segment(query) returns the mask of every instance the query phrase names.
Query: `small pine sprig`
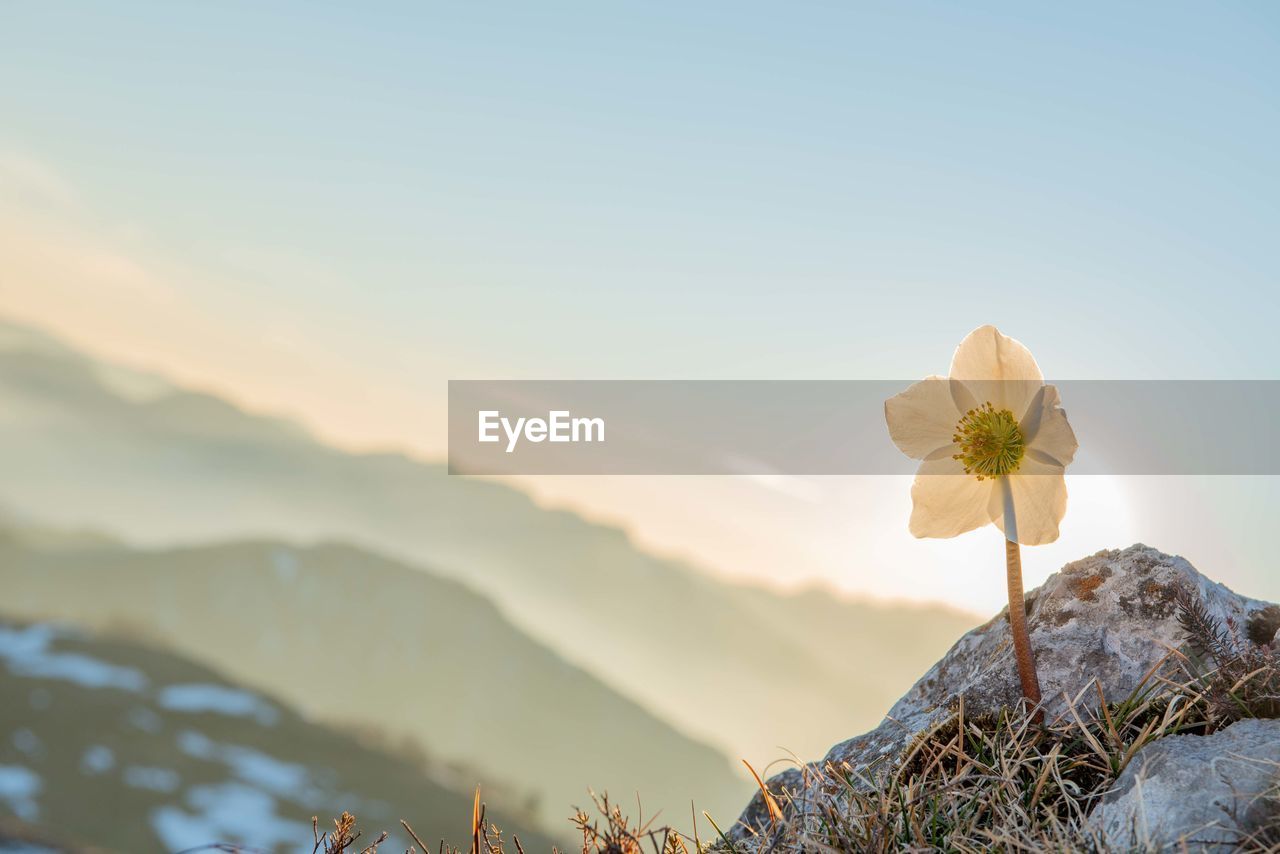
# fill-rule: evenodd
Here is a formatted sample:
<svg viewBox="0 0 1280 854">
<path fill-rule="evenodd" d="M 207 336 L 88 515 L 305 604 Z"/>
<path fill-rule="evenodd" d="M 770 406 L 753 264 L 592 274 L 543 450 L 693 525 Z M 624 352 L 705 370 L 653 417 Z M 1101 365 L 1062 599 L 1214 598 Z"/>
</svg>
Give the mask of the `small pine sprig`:
<svg viewBox="0 0 1280 854">
<path fill-rule="evenodd" d="M 1189 588 L 1180 587 L 1176 595 L 1177 615 L 1179 624 L 1193 652 L 1200 656 L 1210 658 L 1219 668 L 1237 659 L 1240 652 L 1219 619 L 1210 613 L 1202 598 L 1195 595 Z"/>
<path fill-rule="evenodd" d="M 1228 626 L 1209 612 L 1203 601 L 1184 588 L 1177 594 L 1178 620 L 1193 652 L 1211 659 L 1216 669 L 1200 678 L 1210 719 L 1222 724 L 1245 718 L 1280 718 L 1280 651 L 1268 645 L 1258 646 L 1237 639 Z"/>
</svg>

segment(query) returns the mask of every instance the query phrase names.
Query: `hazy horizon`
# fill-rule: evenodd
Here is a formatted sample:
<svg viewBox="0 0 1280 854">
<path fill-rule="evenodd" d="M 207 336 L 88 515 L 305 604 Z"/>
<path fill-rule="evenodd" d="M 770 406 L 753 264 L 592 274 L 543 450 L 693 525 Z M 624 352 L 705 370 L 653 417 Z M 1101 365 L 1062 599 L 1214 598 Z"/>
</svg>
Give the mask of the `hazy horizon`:
<svg viewBox="0 0 1280 854">
<path fill-rule="evenodd" d="M 1003 578 L 997 573 L 948 573 L 946 566 L 984 566 L 994 533 L 976 531 L 953 541 L 914 540 L 899 523 L 909 508 L 909 478 L 888 476 L 844 477 L 572 476 L 515 476 L 490 479 L 517 487 L 544 508 L 568 510 L 591 522 L 621 529 L 641 548 L 660 557 L 680 561 L 718 578 L 762 585 L 785 593 L 825 588 L 857 602 L 943 605 L 985 620 L 1004 604 Z M 1065 526 L 1062 541 L 1025 553 L 1029 587 L 1067 563 L 1103 549 L 1123 548 L 1140 541 L 1169 552 L 1185 553 L 1161 536 L 1143 538 L 1134 519 L 1133 496 L 1161 494 L 1166 517 L 1147 516 L 1146 525 L 1194 544 L 1205 542 L 1204 531 L 1248 524 L 1248 518 L 1220 509 L 1238 503 L 1258 512 L 1277 496 L 1276 477 L 1076 476 L 1067 475 L 1076 518 L 1088 513 L 1088 521 Z M 334 440 L 294 413 L 275 407 L 257 407 L 213 386 L 189 383 L 151 363 L 107 359 L 109 364 L 162 378 L 176 387 L 221 398 L 252 414 L 294 422 L 322 443 L 352 453 L 396 453 L 434 465 L 444 465 L 443 457 L 402 446 L 366 446 Z M 877 561 L 899 561 L 904 553 L 917 562 L 914 567 L 895 566 L 896 575 L 881 578 L 862 565 L 843 575 L 816 569 L 837 559 L 830 550 L 840 548 L 844 513 L 859 518 L 860 530 L 874 532 L 877 538 L 847 555 Z M 1249 595 L 1268 595 L 1264 572 L 1248 565 L 1251 543 L 1243 540 L 1224 552 L 1242 556 L 1208 569 Z M 726 502 L 753 514 L 754 523 L 695 513 L 710 501 Z M 811 533 L 817 542 L 771 539 L 778 530 Z M 77 345 L 72 336 L 53 336 L 94 358 L 105 355 Z M 1170 481 L 1190 486 L 1180 499 L 1165 488 Z M 794 572 L 797 556 L 808 560 L 807 571 Z M 791 573 L 777 571 L 781 561 L 790 561 Z M 50 333 L 38 324 L 21 322 L 28 329 Z M 1219 498 L 1218 515 L 1204 513 Z M 1198 526 L 1186 527 L 1187 517 L 1198 517 Z M 1195 564 L 1200 557 L 1193 551 L 1187 555 Z"/>
</svg>

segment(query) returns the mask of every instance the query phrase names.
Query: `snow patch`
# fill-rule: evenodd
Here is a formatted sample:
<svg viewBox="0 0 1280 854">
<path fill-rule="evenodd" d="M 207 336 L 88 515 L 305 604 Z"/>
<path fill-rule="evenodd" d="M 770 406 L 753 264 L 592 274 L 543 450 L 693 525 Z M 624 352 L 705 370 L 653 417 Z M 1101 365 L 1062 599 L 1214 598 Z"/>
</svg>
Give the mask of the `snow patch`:
<svg viewBox="0 0 1280 854">
<path fill-rule="evenodd" d="M 39 810 L 35 798 L 42 788 L 42 781 L 39 775 L 24 766 L 14 765 L 0 765 L 0 803 L 4 803 L 20 820 L 33 823 L 38 817 Z"/>
<path fill-rule="evenodd" d="M 322 795 L 312 780 L 310 772 L 305 766 L 282 761 L 249 747 L 218 743 L 193 730 L 186 730 L 178 735 L 178 746 L 187 755 L 203 760 L 220 762 L 225 765 L 241 780 L 279 796 L 304 804 L 318 800 Z"/>
<path fill-rule="evenodd" d="M 252 786 L 233 782 L 214 785 L 195 786 L 189 791 L 185 801 L 190 811 L 174 806 L 159 807 L 151 812 L 151 826 L 166 848 L 175 851 L 206 844 L 211 840 L 229 841 L 264 849 L 287 846 L 292 850 L 297 848 L 300 840 L 310 839 L 311 825 L 283 818 L 277 815 L 275 797 Z"/>
<path fill-rule="evenodd" d="M 274 725 L 279 720 L 279 713 L 274 707 L 256 695 L 247 691 L 214 684 L 176 684 L 167 686 L 160 690 L 157 700 L 160 706 L 171 711 L 192 713 L 211 712 L 234 717 L 251 717 L 264 726 Z"/>
<path fill-rule="evenodd" d="M 114 665 L 77 653 L 62 653 L 50 651 L 49 644 L 62 633 L 50 625 L 34 625 L 23 628 L 0 627 L 0 661 L 5 661 L 10 672 L 17 676 L 67 681 L 87 688 L 114 688 L 134 692 L 142 691 L 149 681 L 142 672 L 133 668 Z"/>
<path fill-rule="evenodd" d="M 92 776 L 103 774 L 111 770 L 115 765 L 115 754 L 111 749 L 103 745 L 93 745 L 86 749 L 81 758 L 80 765 L 81 773 Z"/>
</svg>

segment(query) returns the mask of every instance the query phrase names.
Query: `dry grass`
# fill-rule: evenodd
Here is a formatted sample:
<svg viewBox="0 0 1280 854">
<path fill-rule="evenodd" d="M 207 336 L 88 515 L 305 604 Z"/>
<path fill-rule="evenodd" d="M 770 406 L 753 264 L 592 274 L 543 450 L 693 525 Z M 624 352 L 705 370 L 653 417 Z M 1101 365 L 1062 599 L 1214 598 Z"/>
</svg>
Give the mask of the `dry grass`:
<svg viewBox="0 0 1280 854">
<path fill-rule="evenodd" d="M 1042 727 L 1020 711 L 1007 710 L 994 717 L 967 718 L 962 705 L 952 718 L 917 740 L 889 778 L 876 782 L 860 777 L 848 766 L 805 767 L 801 791 L 769 799 L 770 826 L 764 832 L 720 846 L 740 854 L 782 851 L 845 852 L 934 851 L 978 852 L 1105 851 L 1107 847 L 1088 826 L 1086 817 L 1143 747 L 1161 737 L 1179 734 L 1209 734 L 1243 718 L 1280 718 L 1280 649 L 1240 638 L 1236 626 L 1219 624 L 1195 599 L 1186 595 L 1179 603 L 1179 616 L 1193 655 L 1171 653 L 1130 696 L 1117 703 L 1107 703 L 1096 683 L 1073 699 L 1070 712 Z M 1240 843 L 1239 851 L 1280 851 L 1280 799 L 1272 819 Z"/>
<path fill-rule="evenodd" d="M 312 819 L 314 843 L 312 854 L 345 854 L 355 854 L 357 842 L 362 835 L 356 828 L 356 817 L 345 811 L 339 818 L 333 820 L 334 829 L 322 834 L 319 830 L 317 817 Z M 376 854 L 377 848 L 388 836 L 384 831 L 373 843 L 358 850 L 360 854 Z"/>
<path fill-rule="evenodd" d="M 1040 727 L 1029 717 L 1009 711 L 994 717 L 967 718 L 963 711 L 915 742 L 891 778 L 875 786 L 845 766 L 807 767 L 802 791 L 783 799 L 783 816 L 766 833 L 724 847 L 741 852 L 780 851 L 846 852 L 948 851 L 969 852 L 989 851 L 1101 850 L 1102 845 L 1085 827 L 1088 813 L 1144 744 L 1166 734 L 1206 731 L 1206 723 L 1193 706 L 1153 692 L 1134 696 L 1086 718 L 1074 714 Z"/>
<path fill-rule="evenodd" d="M 594 814 L 579 809 L 571 820 L 581 837 L 581 854 L 698 854 L 709 849 L 709 845 L 683 835 L 667 826 L 654 826 L 652 822 L 633 821 L 605 795 L 593 796 Z M 499 827 L 486 821 L 484 804 L 477 788 L 473 807 L 471 840 L 466 854 L 527 854 L 518 837 L 512 836 L 509 848 Z M 345 813 L 334 822 L 334 830 L 322 834 L 318 828 L 318 819 L 313 818 L 314 854 L 355 854 L 359 834 L 354 816 Z M 407 821 L 400 821 L 404 830 L 415 843 L 405 854 L 427 854 L 433 850 Z M 439 854 L 463 854 L 464 850 L 441 841 L 434 849 Z M 360 850 L 360 854 L 375 854 L 388 835 L 384 831 L 373 844 Z"/>
</svg>

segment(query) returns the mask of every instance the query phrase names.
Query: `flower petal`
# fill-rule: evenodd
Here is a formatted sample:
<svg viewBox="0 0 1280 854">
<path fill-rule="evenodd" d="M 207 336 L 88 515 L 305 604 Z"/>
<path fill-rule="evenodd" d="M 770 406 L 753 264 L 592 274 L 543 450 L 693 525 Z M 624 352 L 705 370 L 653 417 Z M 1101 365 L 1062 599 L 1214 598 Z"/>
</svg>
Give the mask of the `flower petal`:
<svg viewBox="0 0 1280 854">
<path fill-rule="evenodd" d="M 970 332 L 956 349 L 950 368 L 950 378 L 962 381 L 980 404 L 989 401 L 999 408 L 1008 409 L 1020 422 L 1043 381 L 1043 375 L 1029 350 L 1018 341 L 1002 334 L 993 326 L 987 325 Z"/>
<path fill-rule="evenodd" d="M 1020 425 L 1026 445 L 1028 457 L 1044 463 L 1064 467 L 1072 461 L 1079 444 L 1068 421 L 1066 413 L 1061 407 L 1058 390 L 1052 385 L 1045 385 L 1035 397 Z"/>
<path fill-rule="evenodd" d="M 939 449 L 951 445 L 961 414 L 953 404 L 949 381 L 942 377 L 932 376 L 914 384 L 885 402 L 885 415 L 891 438 L 902 452 L 915 459 L 924 459 Z"/>
<path fill-rule="evenodd" d="M 909 525 L 910 532 L 917 537 L 950 538 L 993 522 L 989 509 L 989 497 L 995 481 L 989 479 L 979 481 L 975 476 L 965 474 L 959 461 L 947 455 L 921 463 L 912 486 L 913 507 Z"/>
<path fill-rule="evenodd" d="M 1016 528 L 1014 539 L 1022 545 L 1042 545 L 1055 541 L 1059 535 L 1059 524 L 1066 511 L 1067 497 L 1063 467 L 1025 458 L 1018 472 L 1004 477 L 1011 494 Z M 1002 511 L 995 516 L 995 523 L 1009 537 L 1004 515 Z"/>
</svg>

